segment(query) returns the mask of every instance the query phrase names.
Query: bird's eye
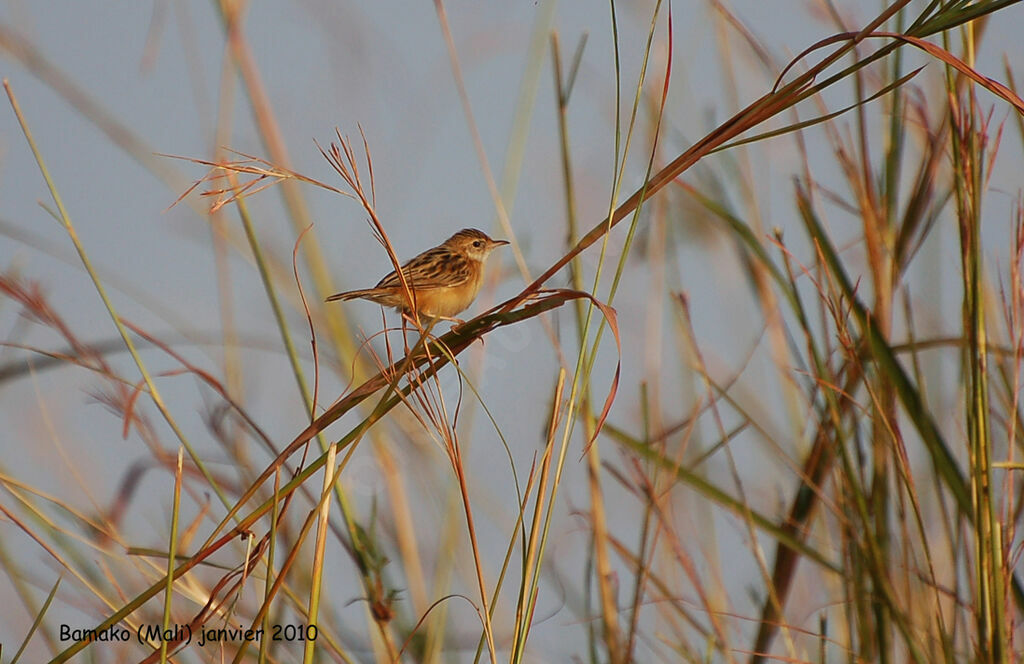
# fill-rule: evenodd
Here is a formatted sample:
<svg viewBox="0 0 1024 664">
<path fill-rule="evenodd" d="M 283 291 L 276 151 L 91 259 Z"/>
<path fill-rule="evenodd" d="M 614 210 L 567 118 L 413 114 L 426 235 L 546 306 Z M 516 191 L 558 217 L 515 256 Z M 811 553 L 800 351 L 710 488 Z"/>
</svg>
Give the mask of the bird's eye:
<svg viewBox="0 0 1024 664">
<path fill-rule="evenodd" d="M 473 246 L 476 248 L 480 248 L 484 245 L 483 244 L 481 240 L 477 240 L 473 242 Z"/>
</svg>

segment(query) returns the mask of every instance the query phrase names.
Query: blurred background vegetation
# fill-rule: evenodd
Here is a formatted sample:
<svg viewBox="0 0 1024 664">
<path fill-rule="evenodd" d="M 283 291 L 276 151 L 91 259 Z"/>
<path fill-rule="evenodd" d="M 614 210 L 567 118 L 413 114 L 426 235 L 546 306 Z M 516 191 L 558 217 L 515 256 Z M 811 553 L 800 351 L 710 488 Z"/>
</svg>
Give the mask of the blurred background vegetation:
<svg viewBox="0 0 1024 664">
<path fill-rule="evenodd" d="M 1023 13 L 1017 1 L 855 3 L 775 2 L 735 8 L 724 2 L 338 4 L 156 1 L 126 5 L 9 3 L 0 15 L 0 44 L 10 105 L 2 126 L 0 416 L 5 425 L 0 470 L 0 661 L 154 661 L 1007 662 L 1020 660 L 1024 590 L 1019 572 L 1021 359 L 1024 355 L 1024 203 L 1021 186 L 1024 105 L 1015 85 Z M 513 242 L 490 260 L 486 285 L 464 324 L 419 327 L 366 302 L 323 305 L 325 295 L 372 284 L 391 267 L 467 226 Z M 62 630 L 131 631 L 128 644 L 61 639 Z M 203 630 L 264 628 L 263 638 L 199 643 Z"/>
</svg>

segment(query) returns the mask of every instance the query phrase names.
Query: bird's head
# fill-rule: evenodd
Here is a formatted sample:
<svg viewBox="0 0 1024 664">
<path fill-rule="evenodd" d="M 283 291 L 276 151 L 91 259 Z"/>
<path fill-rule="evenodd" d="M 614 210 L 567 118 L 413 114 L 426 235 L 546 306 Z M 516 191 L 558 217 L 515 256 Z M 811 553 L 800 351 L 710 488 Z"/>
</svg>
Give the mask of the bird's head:
<svg viewBox="0 0 1024 664">
<path fill-rule="evenodd" d="M 452 236 L 443 244 L 458 253 L 466 256 L 473 260 L 483 262 L 494 249 L 500 246 L 510 244 L 505 240 L 494 240 L 478 229 L 463 229 Z"/>
</svg>

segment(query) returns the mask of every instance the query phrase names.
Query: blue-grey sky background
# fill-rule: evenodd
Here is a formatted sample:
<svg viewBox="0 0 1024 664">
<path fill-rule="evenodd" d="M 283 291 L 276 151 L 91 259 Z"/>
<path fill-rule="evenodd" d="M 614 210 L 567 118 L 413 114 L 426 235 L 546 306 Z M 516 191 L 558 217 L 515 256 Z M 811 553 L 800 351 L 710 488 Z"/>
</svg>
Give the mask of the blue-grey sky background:
<svg viewBox="0 0 1024 664">
<path fill-rule="evenodd" d="M 223 87 L 232 90 L 233 120 L 226 147 L 267 158 L 238 79 L 224 83 L 225 38 L 212 3 L 189 0 L 73 2 L 11 0 L 0 5 L 0 74 L 9 80 L 75 226 L 123 316 L 167 338 L 217 335 L 220 318 L 208 219 L 192 207 L 206 204 L 196 196 L 167 209 L 204 170 L 186 161 L 153 157 L 178 176 L 170 187 L 129 155 L 11 51 L 20 39 L 152 152 L 199 158 L 211 157 Z M 248 40 L 296 170 L 336 185 L 338 180 L 313 144 L 331 142 L 335 128 L 356 139 L 362 126 L 373 155 L 378 209 L 401 258 L 408 258 L 466 226 L 503 236 L 459 100 L 442 32 L 432 2 L 253 1 L 244 20 Z M 581 224 L 588 229 L 607 212 L 612 163 L 614 92 L 609 6 L 600 2 L 465 2 L 445 3 L 472 108 L 493 173 L 500 182 L 535 24 L 550 9 L 566 62 L 583 33 L 589 37 L 568 113 Z M 120 436 L 121 422 L 92 399 L 98 379 L 86 371 L 62 368 L 0 385 L 0 464 L 2 471 L 93 512 L 109 502 L 127 466 L 150 453 Z M 729 240 L 685 208 L 670 213 L 668 289 L 688 293 L 695 331 L 711 368 L 723 379 L 743 370 L 737 396 L 771 422 L 786 422 L 762 332 L 762 321 Z M 0 117 L 0 266 L 41 284 L 52 305 L 85 341 L 110 340 L 115 331 L 63 230 L 36 201 L 53 206 L 12 111 L 4 102 Z M 674 1 L 674 58 L 661 155 L 670 158 L 772 86 L 774 74 L 757 65 L 709 4 Z M 522 478 L 541 442 L 557 358 L 540 323 L 497 331 L 466 356 L 482 366 L 477 386 L 497 417 Z M 673 424 L 688 412 L 702 387 L 682 375 L 675 317 L 665 314 L 652 333 L 648 264 L 633 259 L 616 302 L 624 349 L 620 395 L 609 420 L 637 430 L 639 381 L 660 380 L 662 421 Z M 564 252 L 565 212 L 550 58 L 545 52 L 515 197 L 509 204 L 510 222 L 532 274 L 540 273 Z M 238 244 L 229 261 L 238 329 L 270 347 L 244 351 L 246 404 L 276 441 L 286 443 L 306 419 L 263 290 L 247 249 Z M 391 268 L 357 205 L 349 200 L 309 187 L 302 189 L 339 290 L 370 285 Z M 835 30 L 808 1 L 736 1 L 731 8 L 780 64 Z M 782 227 L 797 252 L 806 249 L 790 199 L 800 160 L 792 140 L 779 137 L 747 153 L 765 228 Z M 500 560 L 514 496 L 507 461 L 492 427 L 476 412 L 471 456 L 484 518 L 488 560 Z M 958 262 L 951 216 L 944 217 L 948 229 L 923 249 L 914 292 L 937 335 L 959 330 Z M 725 578 L 738 613 L 752 612 L 748 589 L 759 583 L 743 527 L 681 497 L 679 520 L 700 532 L 716 528 L 723 559 L 700 564 L 743 570 Z M 1011 125 L 986 204 L 985 238 L 993 264 L 1006 261 L 1012 207 L 1020 185 L 1020 143 Z M 788 499 L 794 483 L 777 457 L 742 436 L 733 451 L 755 502 L 772 514 Z M 536 661 L 562 661 L 585 652 L 585 631 L 549 584 L 537 612 L 553 615 L 536 629 Z M 588 532 L 572 508 L 586 508 L 585 472 L 575 458 L 569 461 L 551 562 L 578 586 L 582 571 L 559 563 L 559 551 L 587 545 Z M 990 25 L 978 58 L 977 69 L 1002 81 L 1004 61 L 1022 63 L 1024 13 L 1013 9 Z M 654 2 L 620 4 L 624 111 L 628 112 Z M 167 516 L 165 509 L 168 475 L 151 471 L 128 518 L 140 546 L 159 546 Z M 287 266 L 296 237 L 276 188 L 248 199 L 260 237 Z M 199 413 L 210 394 L 185 377 L 160 382 L 187 432 L 214 461 L 223 453 L 210 441 Z M 40 559 L 31 579 L 41 600 L 54 580 L 55 566 L 10 523 L 0 521 L 0 536 L 21 560 Z M 0 301 L 0 338 L 50 348 L 62 346 L 55 335 L 25 322 L 10 301 Z M 347 558 L 335 550 L 329 555 L 338 569 L 331 609 L 358 625 L 364 608 L 345 604 L 361 594 Z M 0 642 L 18 644 L 32 620 L 17 604 L 7 579 L 0 576 Z M 435 493 L 446 469 L 440 449 L 427 449 L 429 468 L 421 484 L 407 487 L 413 500 L 436 518 L 444 499 Z M 358 451 L 350 481 L 361 509 L 384 499 L 369 449 Z M 523 282 L 508 252 L 496 254 L 490 267 L 502 276 L 467 314 L 517 293 Z M 734 152 L 710 158 L 685 179 L 718 176 L 741 209 Z M 628 541 L 634 529 L 635 504 L 610 484 L 609 519 Z M 643 121 L 623 189 L 623 199 L 642 182 L 651 125 Z M 821 129 L 808 131 L 808 151 L 819 178 L 839 175 Z M 342 304 L 369 334 L 380 327 L 380 309 L 366 302 Z M 851 28 L 876 15 L 879 3 L 839 2 Z M 325 362 L 320 399 L 326 407 L 348 381 Z M 666 24 L 661 17 L 648 86 L 658 84 L 664 67 Z M 593 384 L 607 385 L 615 365 L 614 345 L 608 336 Z M 740 85 L 734 99 L 721 69 L 720 48 L 732 51 Z M 187 347 L 187 356 L 213 371 L 221 365 L 217 347 Z M 90 627 L 98 608 L 59 606 L 62 615 Z M 828 220 L 838 237 L 856 237 L 855 219 L 837 214 Z M 956 404 L 960 394 L 936 376 L 935 405 Z M 462 633 L 474 635 L 473 613 L 453 603 L 452 620 L 466 620 Z M 565 341 L 574 338 L 568 309 L 552 318 Z M 304 318 L 290 307 L 292 330 L 308 349 Z M 941 68 L 935 61 L 920 76 L 932 96 Z M 833 109 L 850 102 L 851 90 L 842 87 L 826 95 Z M 997 122 L 1008 116 L 1007 106 L 981 91 Z M 121 354 L 111 361 L 132 380 L 138 373 Z M 175 365 L 151 350 L 145 354 L 158 371 Z M 728 466 L 711 464 L 709 475 L 727 479 Z M 240 239 L 237 215 L 228 207 L 228 224 Z M 613 251 L 623 243 L 625 223 L 612 238 Z M 928 60 L 906 48 L 908 64 Z M 5 349 L 0 364 L 22 356 Z M 422 460 L 405 457 L 407 474 Z M 563 272 L 550 285 L 567 285 Z M 596 246 L 585 259 L 595 266 Z M 801 118 L 817 112 L 805 104 Z"/>
</svg>

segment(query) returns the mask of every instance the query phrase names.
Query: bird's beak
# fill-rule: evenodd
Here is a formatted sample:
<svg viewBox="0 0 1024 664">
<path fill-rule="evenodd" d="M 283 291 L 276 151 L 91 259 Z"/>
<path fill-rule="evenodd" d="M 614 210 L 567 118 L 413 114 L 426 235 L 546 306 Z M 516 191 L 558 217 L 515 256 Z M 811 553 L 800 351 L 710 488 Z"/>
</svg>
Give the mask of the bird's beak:
<svg viewBox="0 0 1024 664">
<path fill-rule="evenodd" d="M 510 244 L 510 242 L 506 240 L 491 240 L 492 243 L 495 247 Z"/>
</svg>

